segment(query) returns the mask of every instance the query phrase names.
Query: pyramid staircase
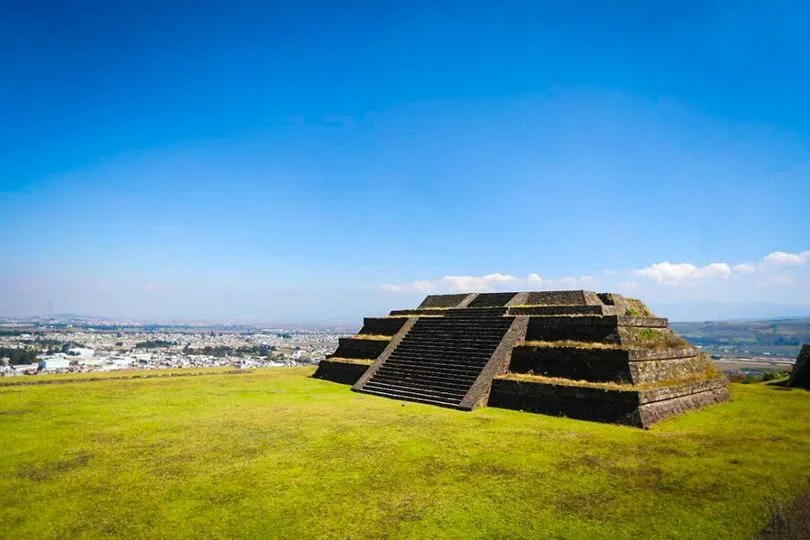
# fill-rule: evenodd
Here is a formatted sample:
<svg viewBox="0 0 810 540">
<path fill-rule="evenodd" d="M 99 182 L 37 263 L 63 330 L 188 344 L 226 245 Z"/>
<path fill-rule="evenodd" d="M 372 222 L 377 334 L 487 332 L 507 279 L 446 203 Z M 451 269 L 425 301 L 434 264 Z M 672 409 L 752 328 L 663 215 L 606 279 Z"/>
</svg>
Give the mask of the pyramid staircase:
<svg viewBox="0 0 810 540">
<path fill-rule="evenodd" d="M 380 367 L 366 381 L 355 387 L 357 391 L 381 396 L 463 409 L 472 408 L 462 403 L 487 365 L 516 318 L 505 316 L 506 308 L 472 308 L 449 310 L 441 317 L 423 317 L 418 319 L 409 332 Z"/>
</svg>

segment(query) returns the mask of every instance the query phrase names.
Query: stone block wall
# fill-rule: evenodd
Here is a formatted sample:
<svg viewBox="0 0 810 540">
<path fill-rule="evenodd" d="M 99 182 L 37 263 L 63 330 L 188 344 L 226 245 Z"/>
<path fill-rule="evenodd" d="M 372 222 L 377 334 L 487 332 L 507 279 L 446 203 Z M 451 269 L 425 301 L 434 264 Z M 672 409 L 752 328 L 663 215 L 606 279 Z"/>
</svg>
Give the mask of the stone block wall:
<svg viewBox="0 0 810 540">
<path fill-rule="evenodd" d="M 387 340 L 376 340 L 352 338 L 340 338 L 338 348 L 332 356 L 341 358 L 364 359 L 373 359 L 380 355 L 389 343 Z"/>
<path fill-rule="evenodd" d="M 370 365 L 370 362 L 366 364 L 343 362 L 326 359 L 321 361 L 313 377 L 343 384 L 352 385 L 363 375 Z"/>
<path fill-rule="evenodd" d="M 810 390 L 810 344 L 805 344 L 802 348 L 793 368 L 791 376 L 788 382 L 788 386 L 793 387 L 804 388 Z"/>
<path fill-rule="evenodd" d="M 450 308 L 458 306 L 461 302 L 467 298 L 470 294 L 449 294 L 445 295 L 428 295 L 418 307 L 419 309 L 430 308 Z"/>
<path fill-rule="evenodd" d="M 482 307 L 503 307 L 518 294 L 511 291 L 511 293 L 482 293 L 477 295 L 467 307 L 473 308 Z"/>
<path fill-rule="evenodd" d="M 386 317 L 382 318 L 365 318 L 363 327 L 358 334 L 375 335 L 381 335 L 392 336 L 400 330 L 407 320 L 405 317 Z"/>
</svg>

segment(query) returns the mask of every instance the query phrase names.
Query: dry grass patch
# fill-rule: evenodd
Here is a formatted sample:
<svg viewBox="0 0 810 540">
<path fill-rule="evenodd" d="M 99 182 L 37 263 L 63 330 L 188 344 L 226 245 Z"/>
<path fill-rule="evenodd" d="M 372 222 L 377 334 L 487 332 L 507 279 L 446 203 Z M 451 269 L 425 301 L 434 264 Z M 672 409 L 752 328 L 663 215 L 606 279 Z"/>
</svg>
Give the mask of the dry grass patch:
<svg viewBox="0 0 810 540">
<path fill-rule="evenodd" d="M 353 336 L 352 335 L 352 339 L 356 339 L 378 341 L 390 341 L 392 338 L 392 336 L 379 334 L 357 334 Z"/>
<path fill-rule="evenodd" d="M 361 359 L 355 358 L 333 357 L 329 357 L 324 360 L 331 362 L 353 364 L 370 366 L 374 363 L 375 359 Z"/>
<path fill-rule="evenodd" d="M 570 340 L 552 341 L 547 341 L 535 340 L 533 341 L 526 341 L 518 343 L 516 346 L 527 347 L 550 348 L 568 348 L 591 349 L 622 349 L 622 345 L 597 342 L 587 342 Z"/>
</svg>

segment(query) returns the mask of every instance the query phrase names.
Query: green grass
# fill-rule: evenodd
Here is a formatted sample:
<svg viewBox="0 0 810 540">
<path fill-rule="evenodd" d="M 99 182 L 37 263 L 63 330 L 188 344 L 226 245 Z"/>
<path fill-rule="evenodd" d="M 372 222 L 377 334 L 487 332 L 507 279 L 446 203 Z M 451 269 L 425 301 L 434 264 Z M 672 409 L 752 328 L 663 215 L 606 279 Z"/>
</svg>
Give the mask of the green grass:
<svg viewBox="0 0 810 540">
<path fill-rule="evenodd" d="M 775 505 L 790 503 L 807 483 L 810 466 L 810 392 L 757 384 L 732 386 L 733 401 L 666 421 L 649 431 L 490 408 L 467 413 L 352 393 L 346 386 L 309 378 L 313 368 L 276 368 L 241 374 L 0 387 L 0 530 L 6 538 L 80 537 L 375 537 L 750 538 L 766 524 Z"/>
</svg>

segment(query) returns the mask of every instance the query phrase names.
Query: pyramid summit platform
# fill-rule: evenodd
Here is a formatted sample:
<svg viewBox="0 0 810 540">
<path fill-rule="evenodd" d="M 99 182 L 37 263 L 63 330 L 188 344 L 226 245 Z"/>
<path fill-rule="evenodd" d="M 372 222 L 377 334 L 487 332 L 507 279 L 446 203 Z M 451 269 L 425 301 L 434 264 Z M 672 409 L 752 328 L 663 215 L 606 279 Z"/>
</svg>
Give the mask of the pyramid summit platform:
<svg viewBox="0 0 810 540">
<path fill-rule="evenodd" d="M 670 330 L 667 319 L 655 317 L 641 301 L 616 294 L 579 290 L 558 291 L 429 295 L 416 309 L 394 310 L 386 317 L 366 318 L 358 335 L 341 339 L 336 352 L 320 363 L 314 377 L 352 385 L 354 391 L 385 397 L 468 410 L 484 405 L 644 427 L 675 414 L 725 400 L 729 397 L 726 379 L 708 358 Z"/>
</svg>

